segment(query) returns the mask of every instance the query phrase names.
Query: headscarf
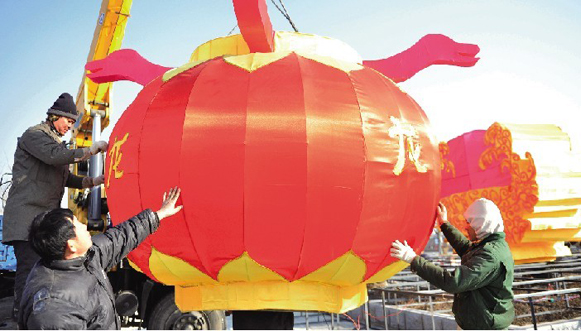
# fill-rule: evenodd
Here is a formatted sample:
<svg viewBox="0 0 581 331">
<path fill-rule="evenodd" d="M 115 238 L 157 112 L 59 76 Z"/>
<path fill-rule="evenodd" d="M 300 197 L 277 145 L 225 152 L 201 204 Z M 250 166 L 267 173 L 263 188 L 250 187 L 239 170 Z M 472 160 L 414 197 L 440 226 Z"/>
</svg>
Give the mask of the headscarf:
<svg viewBox="0 0 581 331">
<path fill-rule="evenodd" d="M 504 231 L 503 219 L 499 208 L 491 201 L 484 198 L 480 198 L 472 203 L 468 208 L 464 214 L 464 216 L 476 234 L 477 239 L 481 240 L 490 234 Z"/>
</svg>

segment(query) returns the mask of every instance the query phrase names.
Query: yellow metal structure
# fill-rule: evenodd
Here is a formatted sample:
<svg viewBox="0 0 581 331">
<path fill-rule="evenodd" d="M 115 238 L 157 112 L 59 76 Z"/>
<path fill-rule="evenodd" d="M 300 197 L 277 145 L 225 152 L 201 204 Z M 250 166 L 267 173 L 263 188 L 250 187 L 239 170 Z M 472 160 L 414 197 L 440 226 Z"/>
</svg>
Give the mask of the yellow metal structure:
<svg viewBox="0 0 581 331">
<path fill-rule="evenodd" d="M 274 51 L 280 53 L 287 53 L 294 52 L 304 57 L 315 55 L 319 58 L 324 57 L 351 63 L 361 64 L 363 60 L 359 54 L 352 48 L 343 42 L 332 38 L 325 37 L 309 34 L 281 31 L 276 31 L 274 35 Z M 211 40 L 197 47 L 192 54 L 189 62 L 194 63 L 204 61 L 218 57 L 225 56 L 248 55 L 250 51 L 241 34 L 236 34 Z M 331 59 L 326 60 L 328 63 Z"/>
<path fill-rule="evenodd" d="M 80 117 L 72 131 L 71 144 L 74 148 L 88 147 L 92 144 L 93 122 L 93 117 L 91 113 L 97 111 L 101 116 L 101 132 L 109 125 L 110 100 L 112 87 L 112 83 L 97 84 L 86 77 L 84 72 L 76 100 L 76 104 Z M 121 47 L 127 20 L 129 16 L 132 0 L 103 0 L 99 13 L 95 30 L 87 61 L 100 60 Z M 80 204 L 85 190 L 69 189 L 69 207 L 81 222 L 87 223 L 87 208 Z M 81 168 L 76 163 L 71 171 L 76 174 L 87 175 L 86 170 Z"/>
<path fill-rule="evenodd" d="M 116 50 L 120 49 L 124 34 L 126 23 L 129 16 L 132 0 L 104 0 L 99 13 L 93 39 L 88 57 L 86 62 L 102 59 Z M 90 146 L 91 142 L 92 123 L 91 122 L 91 110 L 98 110 L 105 111 L 105 116 L 103 117 L 101 131 L 109 125 L 109 105 L 112 83 L 108 83 L 98 84 L 93 82 L 83 73 L 82 82 L 77 95 L 77 109 L 82 116 L 75 128 L 74 136 L 77 147 L 83 147 Z"/>
</svg>

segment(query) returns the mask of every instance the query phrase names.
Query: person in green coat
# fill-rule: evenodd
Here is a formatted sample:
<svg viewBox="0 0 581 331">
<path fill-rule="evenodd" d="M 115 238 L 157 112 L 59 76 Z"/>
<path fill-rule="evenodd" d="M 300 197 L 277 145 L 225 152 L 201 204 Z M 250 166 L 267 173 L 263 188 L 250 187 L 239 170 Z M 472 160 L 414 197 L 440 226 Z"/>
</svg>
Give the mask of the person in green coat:
<svg viewBox="0 0 581 331">
<path fill-rule="evenodd" d="M 437 208 L 436 218 L 441 230 L 451 245 L 461 258 L 461 265 L 450 272 L 428 261 L 415 253 L 405 240 L 403 244 L 397 240 L 392 244 L 391 256 L 411 264 L 411 270 L 430 283 L 447 292 L 454 294 L 453 312 L 458 326 L 463 329 L 506 329 L 512 322 L 515 315 L 513 301 L 512 285 L 514 277 L 514 261 L 509 247 L 506 241 L 502 217 L 499 209 L 492 201 L 482 198 L 475 201 L 464 213 L 467 223 L 468 239 L 457 229 L 447 221 L 447 212 L 445 207 L 441 202 Z"/>
</svg>

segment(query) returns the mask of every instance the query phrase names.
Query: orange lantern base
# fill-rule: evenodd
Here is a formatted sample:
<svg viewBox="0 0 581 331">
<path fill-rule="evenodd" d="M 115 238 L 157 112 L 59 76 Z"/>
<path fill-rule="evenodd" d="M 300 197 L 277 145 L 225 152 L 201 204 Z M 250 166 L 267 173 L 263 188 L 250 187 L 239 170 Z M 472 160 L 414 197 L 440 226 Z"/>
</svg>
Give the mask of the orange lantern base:
<svg viewBox="0 0 581 331">
<path fill-rule="evenodd" d="M 342 287 L 325 284 L 299 281 L 291 282 L 281 282 L 273 281 L 269 282 L 220 284 L 205 286 L 183 287 L 175 286 L 175 302 L 181 311 L 226 309 L 231 310 L 262 310 L 266 309 L 312 311 L 322 311 L 336 313 L 343 313 L 354 309 L 367 302 L 367 288 L 365 283 L 347 287 Z"/>
</svg>

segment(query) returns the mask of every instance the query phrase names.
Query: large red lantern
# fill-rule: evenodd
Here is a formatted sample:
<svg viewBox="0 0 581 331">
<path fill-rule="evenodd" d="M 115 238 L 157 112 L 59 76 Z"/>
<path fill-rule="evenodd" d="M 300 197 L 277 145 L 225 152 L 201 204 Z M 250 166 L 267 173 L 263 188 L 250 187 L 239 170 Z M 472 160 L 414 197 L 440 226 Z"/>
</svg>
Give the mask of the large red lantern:
<svg viewBox="0 0 581 331">
<path fill-rule="evenodd" d="M 406 240 L 418 253 L 424 248 L 433 226 L 434 212 L 440 193 L 440 162 L 438 148 L 424 113 L 413 99 L 382 74 L 363 65 L 316 54 L 311 47 L 307 53 L 299 50 L 260 53 L 216 57 L 171 70 L 148 84 L 123 114 L 111 134 L 106 171 L 106 187 L 113 223 L 127 219 L 144 208 L 156 208 L 164 191 L 173 186 L 181 186 L 183 210 L 177 215 L 162 222 L 161 227 L 129 256 L 134 266 L 155 280 L 176 286 L 176 303 L 183 310 L 236 309 L 279 309 L 342 312 L 356 307 L 366 301 L 366 283 L 385 280 L 406 266 L 389 255 L 390 244 L 396 239 Z M 321 38 L 314 36 L 293 34 L 293 38 Z"/>
</svg>

